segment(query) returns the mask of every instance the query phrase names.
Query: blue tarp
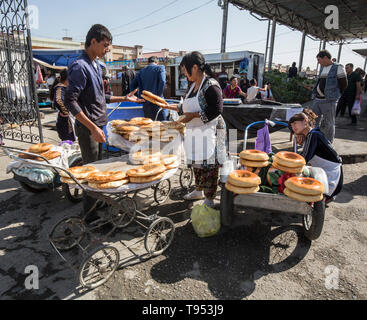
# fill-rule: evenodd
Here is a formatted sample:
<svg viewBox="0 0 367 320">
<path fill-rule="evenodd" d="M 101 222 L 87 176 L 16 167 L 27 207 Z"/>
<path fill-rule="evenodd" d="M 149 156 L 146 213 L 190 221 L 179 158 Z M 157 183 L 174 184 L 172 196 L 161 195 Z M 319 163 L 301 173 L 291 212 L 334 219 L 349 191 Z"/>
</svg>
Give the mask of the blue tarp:
<svg viewBox="0 0 367 320">
<path fill-rule="evenodd" d="M 85 51 L 81 49 L 79 50 L 73 50 L 51 49 L 39 49 L 37 50 L 32 50 L 33 56 L 35 58 L 51 65 L 60 66 L 68 66 L 78 57 Z M 105 66 L 104 62 L 99 61 L 99 63 L 103 66 Z"/>
</svg>

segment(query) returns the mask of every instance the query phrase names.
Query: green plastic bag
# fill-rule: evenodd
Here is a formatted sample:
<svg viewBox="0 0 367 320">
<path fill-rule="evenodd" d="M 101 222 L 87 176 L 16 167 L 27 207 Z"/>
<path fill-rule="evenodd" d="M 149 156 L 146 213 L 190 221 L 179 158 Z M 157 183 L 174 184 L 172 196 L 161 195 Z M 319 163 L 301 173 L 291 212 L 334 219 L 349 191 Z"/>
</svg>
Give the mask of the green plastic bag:
<svg viewBox="0 0 367 320">
<path fill-rule="evenodd" d="M 214 235 L 220 230 L 221 224 L 220 216 L 220 212 L 205 205 L 195 205 L 191 212 L 191 216 L 192 223 L 194 230 L 198 236 L 202 238 L 205 237 L 209 237 Z"/>
</svg>

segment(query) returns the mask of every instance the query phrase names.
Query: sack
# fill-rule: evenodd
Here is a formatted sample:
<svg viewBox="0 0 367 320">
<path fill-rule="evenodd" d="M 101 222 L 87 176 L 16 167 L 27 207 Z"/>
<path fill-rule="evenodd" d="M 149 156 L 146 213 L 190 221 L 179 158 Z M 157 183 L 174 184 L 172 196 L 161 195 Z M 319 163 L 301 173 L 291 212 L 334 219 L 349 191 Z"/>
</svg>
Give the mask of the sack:
<svg viewBox="0 0 367 320">
<path fill-rule="evenodd" d="M 355 100 L 354 104 L 351 111 L 351 115 L 359 115 L 361 113 L 361 109 L 360 102 L 359 100 Z"/>
<path fill-rule="evenodd" d="M 219 211 L 214 209 L 210 208 L 204 204 L 205 205 L 195 205 L 192 211 L 190 216 L 194 230 L 199 237 L 209 237 L 215 235 L 219 231 L 221 226 L 220 213 Z"/>
<path fill-rule="evenodd" d="M 257 137 L 255 143 L 255 149 L 258 150 L 268 153 L 272 152 L 269 130 L 268 128 L 268 124 L 265 124 L 263 128 L 257 131 Z"/>
</svg>

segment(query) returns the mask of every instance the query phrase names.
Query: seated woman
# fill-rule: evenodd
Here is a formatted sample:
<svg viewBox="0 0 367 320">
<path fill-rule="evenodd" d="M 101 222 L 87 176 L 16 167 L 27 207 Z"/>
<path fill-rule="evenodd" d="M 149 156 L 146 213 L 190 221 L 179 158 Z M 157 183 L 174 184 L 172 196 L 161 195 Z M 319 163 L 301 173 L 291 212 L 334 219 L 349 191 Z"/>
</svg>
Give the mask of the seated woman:
<svg viewBox="0 0 367 320">
<path fill-rule="evenodd" d="M 289 120 L 289 123 L 291 130 L 295 135 L 298 144 L 303 144 L 303 149 L 301 154 L 305 159 L 307 164 L 315 167 L 319 167 L 323 169 L 327 175 L 329 187 L 329 192 L 326 196 L 326 203 L 333 199 L 341 191 L 343 184 L 343 180 L 342 161 L 340 157 L 332 146 L 330 142 L 318 128 L 314 128 L 317 115 L 309 109 L 304 109 L 303 112 L 295 115 Z"/>
<path fill-rule="evenodd" d="M 240 98 L 240 96 L 243 96 L 245 99 L 247 96 L 247 94 L 243 92 L 239 86 L 238 85 L 238 78 L 234 76 L 232 76 L 230 80 L 230 84 L 227 85 L 223 90 L 223 98 L 233 99 L 234 98 Z"/>
<path fill-rule="evenodd" d="M 272 93 L 271 89 L 271 85 L 270 82 L 267 82 L 265 86 L 265 91 L 261 91 L 261 99 L 265 100 L 269 100 L 273 101 L 275 100 Z"/>
</svg>

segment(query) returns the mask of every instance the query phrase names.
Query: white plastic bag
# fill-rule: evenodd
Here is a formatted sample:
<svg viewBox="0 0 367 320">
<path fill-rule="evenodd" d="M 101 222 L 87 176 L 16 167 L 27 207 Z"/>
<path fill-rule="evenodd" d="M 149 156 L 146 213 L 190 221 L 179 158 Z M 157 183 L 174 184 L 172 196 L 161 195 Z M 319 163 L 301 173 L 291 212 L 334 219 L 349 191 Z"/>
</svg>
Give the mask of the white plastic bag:
<svg viewBox="0 0 367 320">
<path fill-rule="evenodd" d="M 360 100 L 355 100 L 354 104 L 352 108 L 351 113 L 353 115 L 359 115 L 361 112 Z"/>
<path fill-rule="evenodd" d="M 214 209 L 210 208 L 204 204 L 205 205 L 195 205 L 192 211 L 191 216 L 192 223 L 194 230 L 199 237 L 209 237 L 215 235 L 219 231 L 221 226 L 220 213 L 219 211 Z"/>
</svg>

